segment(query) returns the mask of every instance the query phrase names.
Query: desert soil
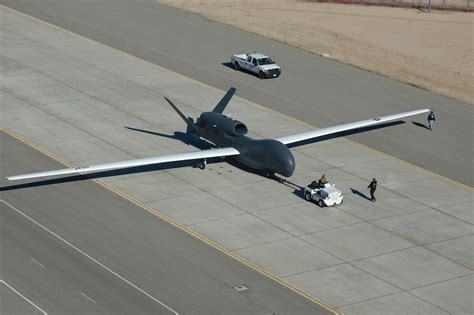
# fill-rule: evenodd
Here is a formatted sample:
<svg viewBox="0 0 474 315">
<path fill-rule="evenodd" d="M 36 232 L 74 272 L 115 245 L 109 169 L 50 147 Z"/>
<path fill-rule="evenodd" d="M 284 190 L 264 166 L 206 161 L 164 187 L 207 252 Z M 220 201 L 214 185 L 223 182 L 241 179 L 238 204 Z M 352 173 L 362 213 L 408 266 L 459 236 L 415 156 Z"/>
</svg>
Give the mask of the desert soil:
<svg viewBox="0 0 474 315">
<path fill-rule="evenodd" d="M 472 104 L 474 104 L 473 52 L 474 34 L 474 13 L 439 11 L 429 13 L 414 9 L 306 2 L 294 0 L 162 0 L 163 3 L 201 15 L 207 18 L 237 27 L 317 54 L 407 83 Z"/>
</svg>

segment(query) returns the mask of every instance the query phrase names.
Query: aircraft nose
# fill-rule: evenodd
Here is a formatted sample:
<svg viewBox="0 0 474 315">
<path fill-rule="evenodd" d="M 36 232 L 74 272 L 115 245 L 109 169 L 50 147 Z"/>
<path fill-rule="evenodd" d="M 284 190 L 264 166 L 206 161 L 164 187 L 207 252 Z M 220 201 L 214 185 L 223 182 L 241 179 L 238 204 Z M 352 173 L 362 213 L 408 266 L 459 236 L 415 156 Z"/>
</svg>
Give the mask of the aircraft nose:
<svg viewBox="0 0 474 315">
<path fill-rule="evenodd" d="M 295 168 L 295 160 L 293 155 L 286 145 L 280 142 L 273 140 L 265 140 L 266 161 L 266 169 L 271 170 L 276 173 L 284 176 L 289 177 L 293 175 Z"/>
<path fill-rule="evenodd" d="M 289 149 L 285 146 L 281 148 L 280 148 L 278 156 L 278 171 L 275 172 L 278 173 L 286 177 L 290 177 L 294 172 L 295 168 L 295 160 L 293 155 Z"/>
<path fill-rule="evenodd" d="M 283 162 L 283 166 L 280 174 L 286 177 L 290 177 L 294 173 L 295 167 L 295 161 L 293 155 L 290 153 Z"/>
</svg>

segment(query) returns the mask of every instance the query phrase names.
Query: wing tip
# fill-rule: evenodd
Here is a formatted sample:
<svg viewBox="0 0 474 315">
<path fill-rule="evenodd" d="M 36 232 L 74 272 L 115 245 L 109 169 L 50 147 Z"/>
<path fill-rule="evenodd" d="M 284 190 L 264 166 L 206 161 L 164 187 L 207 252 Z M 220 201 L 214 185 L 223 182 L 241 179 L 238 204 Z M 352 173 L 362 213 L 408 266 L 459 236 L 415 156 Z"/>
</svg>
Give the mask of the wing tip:
<svg viewBox="0 0 474 315">
<path fill-rule="evenodd" d="M 23 179 L 23 176 L 7 176 L 9 177 L 4 177 L 9 181 L 14 181 Z"/>
</svg>

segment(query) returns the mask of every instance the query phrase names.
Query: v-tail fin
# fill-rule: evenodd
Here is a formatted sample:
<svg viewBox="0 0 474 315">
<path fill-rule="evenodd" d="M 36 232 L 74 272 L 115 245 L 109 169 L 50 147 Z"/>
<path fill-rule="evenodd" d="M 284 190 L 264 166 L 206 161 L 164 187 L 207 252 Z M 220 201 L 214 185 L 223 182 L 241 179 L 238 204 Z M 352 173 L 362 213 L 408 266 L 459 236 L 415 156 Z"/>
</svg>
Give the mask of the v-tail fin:
<svg viewBox="0 0 474 315">
<path fill-rule="evenodd" d="M 236 90 L 234 87 L 231 87 L 224 96 L 219 102 L 213 110 L 213 112 L 219 113 L 222 114 L 229 102 Z"/>
<path fill-rule="evenodd" d="M 169 103 L 169 104 L 178 114 L 189 127 L 191 130 L 196 131 L 197 131 L 197 128 L 195 124 L 188 118 L 175 106 L 173 102 L 166 97 L 163 98 Z"/>
</svg>

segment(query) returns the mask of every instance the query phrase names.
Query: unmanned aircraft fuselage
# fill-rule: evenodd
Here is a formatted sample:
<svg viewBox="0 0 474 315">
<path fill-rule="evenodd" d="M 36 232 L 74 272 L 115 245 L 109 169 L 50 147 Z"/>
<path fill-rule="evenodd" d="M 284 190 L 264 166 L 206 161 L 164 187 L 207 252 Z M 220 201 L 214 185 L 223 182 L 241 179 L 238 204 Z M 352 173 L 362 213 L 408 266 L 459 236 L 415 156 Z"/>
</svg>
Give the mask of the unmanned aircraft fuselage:
<svg viewBox="0 0 474 315">
<path fill-rule="evenodd" d="M 295 160 L 293 155 L 287 146 L 277 140 L 269 139 L 253 139 L 245 135 L 247 132 L 247 127 L 241 122 L 219 113 L 211 112 L 203 112 L 195 124 L 196 129 L 192 130 L 199 136 L 211 142 L 219 147 L 233 147 L 239 151 L 240 155 L 232 157 L 244 165 L 257 170 L 264 170 L 282 175 L 289 178 L 293 173 L 295 169 Z"/>
</svg>

